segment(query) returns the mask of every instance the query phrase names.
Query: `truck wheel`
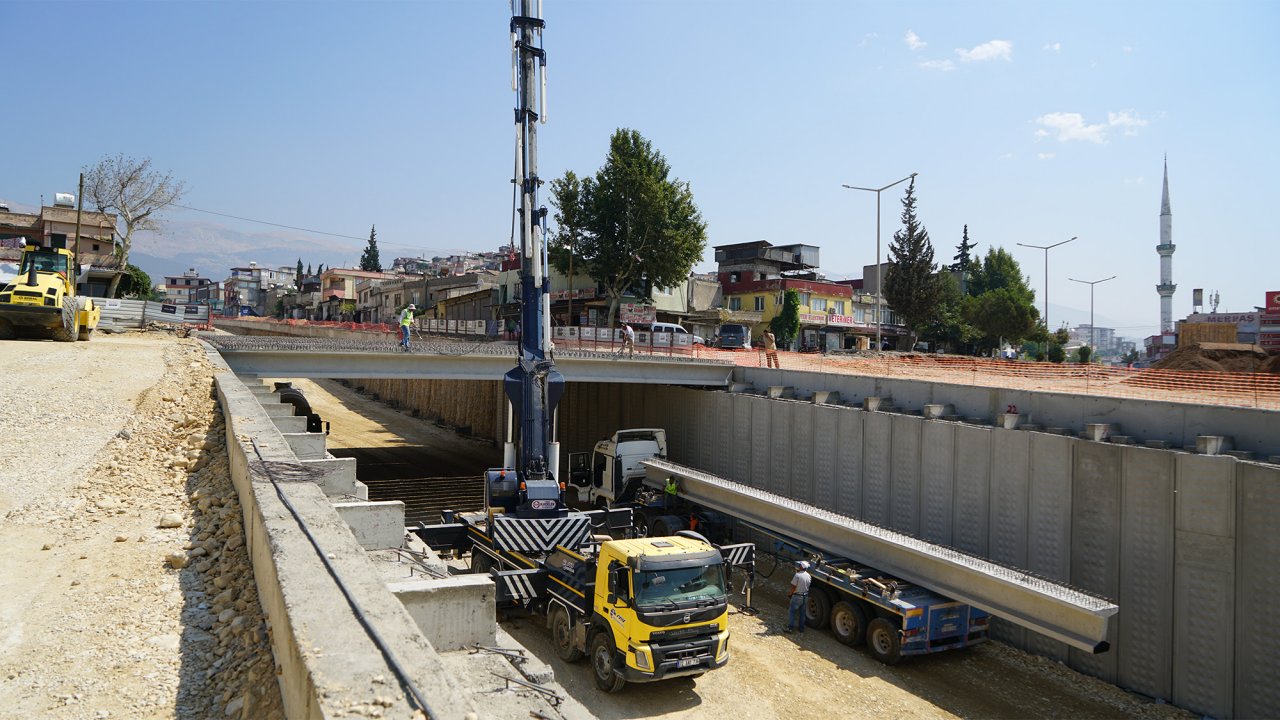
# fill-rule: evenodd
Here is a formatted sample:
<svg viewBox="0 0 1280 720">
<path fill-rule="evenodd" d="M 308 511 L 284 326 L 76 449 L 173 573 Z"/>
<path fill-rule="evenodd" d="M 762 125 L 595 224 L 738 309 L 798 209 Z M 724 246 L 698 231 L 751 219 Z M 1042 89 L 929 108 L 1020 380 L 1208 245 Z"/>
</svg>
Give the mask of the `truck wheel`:
<svg viewBox="0 0 1280 720">
<path fill-rule="evenodd" d="M 581 659 L 585 654 L 574 644 L 572 628 L 567 610 L 562 606 L 557 605 L 551 612 L 551 633 L 557 653 L 561 659 L 567 662 L 575 662 Z"/>
<path fill-rule="evenodd" d="M 883 618 L 876 618 L 867 625 L 867 646 L 874 658 L 887 665 L 896 665 L 901 659 L 901 649 L 900 634 L 898 628 L 889 621 Z"/>
<path fill-rule="evenodd" d="M 491 557 L 485 553 L 473 550 L 471 561 L 471 572 L 477 574 L 489 574 L 491 568 L 493 563 Z"/>
<path fill-rule="evenodd" d="M 594 677 L 597 687 L 604 692 L 609 693 L 617 692 L 625 685 L 626 681 L 616 670 L 614 664 L 615 649 L 611 634 L 606 631 L 595 633 L 590 644 L 590 654 Z"/>
<path fill-rule="evenodd" d="M 647 537 L 649 533 L 649 528 L 646 514 L 641 510 L 637 509 L 633 509 L 632 513 L 634 538 L 640 538 Z"/>
<path fill-rule="evenodd" d="M 837 640 L 844 644 L 853 646 L 861 644 L 865 640 L 866 634 L 866 620 L 864 611 L 857 604 L 841 600 L 832 607 L 830 624 L 831 629 Z"/>
<path fill-rule="evenodd" d="M 805 616 L 806 626 L 819 629 L 827 627 L 830 618 L 831 604 L 830 598 L 823 589 L 813 586 L 810 590 L 805 607 Z"/>
</svg>

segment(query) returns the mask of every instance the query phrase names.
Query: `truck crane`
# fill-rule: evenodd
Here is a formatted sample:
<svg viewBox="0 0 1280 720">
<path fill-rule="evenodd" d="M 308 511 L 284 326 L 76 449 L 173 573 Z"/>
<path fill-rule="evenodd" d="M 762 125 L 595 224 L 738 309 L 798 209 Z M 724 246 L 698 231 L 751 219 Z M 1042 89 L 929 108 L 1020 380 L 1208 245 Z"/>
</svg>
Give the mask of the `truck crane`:
<svg viewBox="0 0 1280 720">
<path fill-rule="evenodd" d="M 754 571 L 754 545 L 716 546 L 697 533 L 687 531 L 677 536 L 614 539 L 610 533 L 629 534 L 632 523 L 629 508 L 578 511 L 567 504 L 555 437 L 556 409 L 566 383 L 550 352 L 549 286 L 547 281 L 546 208 L 538 205 L 537 124 L 546 120 L 545 54 L 540 43 L 545 24 L 540 15 L 541 0 L 513 0 L 510 28 L 513 53 L 513 88 L 517 93 L 515 178 L 519 199 L 515 212 L 520 231 L 520 333 L 515 366 L 503 376 L 503 387 L 511 407 L 503 466 L 485 470 L 486 507 L 483 512 L 444 512 L 441 524 L 410 528 L 428 547 L 462 557 L 469 552 L 471 571 L 492 576 L 497 604 L 545 616 L 558 654 L 567 662 L 589 657 L 596 685 L 605 692 L 616 692 L 628 682 L 647 682 L 682 676 L 695 676 L 728 663 L 728 622 L 729 572 L 734 566 Z"/>
</svg>

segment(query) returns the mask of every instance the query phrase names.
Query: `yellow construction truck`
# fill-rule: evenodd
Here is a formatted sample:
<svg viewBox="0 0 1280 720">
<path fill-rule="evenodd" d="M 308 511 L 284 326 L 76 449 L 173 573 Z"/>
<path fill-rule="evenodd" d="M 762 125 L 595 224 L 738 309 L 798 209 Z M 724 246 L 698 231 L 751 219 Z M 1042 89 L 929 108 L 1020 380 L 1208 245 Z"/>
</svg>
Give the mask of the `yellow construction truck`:
<svg viewBox="0 0 1280 720">
<path fill-rule="evenodd" d="M 12 339 L 20 333 L 53 338 L 60 341 L 88 340 L 100 321 L 101 310 L 90 297 L 76 295 L 76 269 L 71 251 L 59 248 L 45 248 L 29 242 L 22 252 L 18 275 L 0 290 L 0 339 Z"/>
</svg>

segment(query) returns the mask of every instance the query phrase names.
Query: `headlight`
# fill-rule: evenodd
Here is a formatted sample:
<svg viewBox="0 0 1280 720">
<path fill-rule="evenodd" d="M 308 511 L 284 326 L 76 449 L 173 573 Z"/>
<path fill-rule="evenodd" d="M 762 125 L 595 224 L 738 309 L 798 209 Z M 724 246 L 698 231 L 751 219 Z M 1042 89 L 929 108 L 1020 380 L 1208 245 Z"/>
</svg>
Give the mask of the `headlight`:
<svg viewBox="0 0 1280 720">
<path fill-rule="evenodd" d="M 648 650 L 638 648 L 634 651 L 637 667 L 642 670 L 649 670 L 653 669 Z"/>
</svg>

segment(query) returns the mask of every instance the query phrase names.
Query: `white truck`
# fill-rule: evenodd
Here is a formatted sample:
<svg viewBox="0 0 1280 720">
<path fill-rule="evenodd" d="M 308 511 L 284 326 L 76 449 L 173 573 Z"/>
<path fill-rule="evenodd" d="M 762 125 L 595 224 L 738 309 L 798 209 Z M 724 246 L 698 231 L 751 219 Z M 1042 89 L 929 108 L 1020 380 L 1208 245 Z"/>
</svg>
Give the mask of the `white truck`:
<svg viewBox="0 0 1280 720">
<path fill-rule="evenodd" d="M 657 428 L 620 429 L 610 437 L 597 442 L 592 453 L 570 453 L 570 483 L 576 491 L 579 503 L 600 507 L 634 503 L 643 485 L 645 468 L 640 461 L 668 457 L 665 430 Z"/>
</svg>

